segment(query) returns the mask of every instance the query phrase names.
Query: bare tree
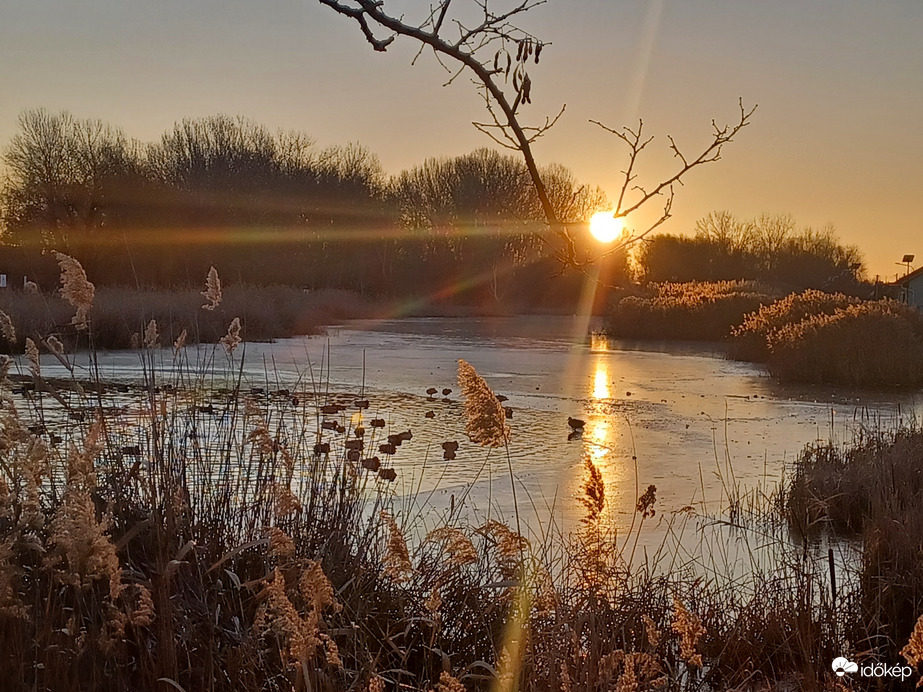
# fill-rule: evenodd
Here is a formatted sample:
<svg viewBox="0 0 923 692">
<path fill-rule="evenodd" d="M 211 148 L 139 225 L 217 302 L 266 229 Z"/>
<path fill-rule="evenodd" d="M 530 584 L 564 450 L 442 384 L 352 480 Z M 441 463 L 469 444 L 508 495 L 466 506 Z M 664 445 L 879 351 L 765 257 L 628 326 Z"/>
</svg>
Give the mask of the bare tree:
<svg viewBox="0 0 923 692">
<path fill-rule="evenodd" d="M 429 48 L 451 76 L 447 84 L 466 71 L 472 74 L 484 97 L 490 121 L 472 123 L 498 144 L 521 152 L 549 227 L 563 244 L 556 252 L 563 267 L 582 267 L 598 258 L 579 258 L 571 229 L 575 224 L 559 218 L 546 188 L 531 145 L 558 121 L 564 110 L 536 125 L 526 125 L 520 118 L 521 108 L 531 102 L 532 80 L 527 67 L 532 63 L 538 63 L 544 47 L 549 44 L 514 23 L 520 16 L 543 4 L 546 0 L 516 0 L 504 4 L 489 0 L 440 0 L 430 4 L 417 21 L 406 20 L 403 15 L 389 14 L 385 0 L 317 0 L 338 13 L 355 20 L 374 50 L 385 52 L 398 35 L 420 42 L 420 52 Z M 677 169 L 653 187 L 643 188 L 636 185 L 636 162 L 652 138 L 642 138 L 642 123 L 634 130 L 627 128 L 616 130 L 596 123 L 622 140 L 629 148 L 629 158 L 614 215 L 619 218 L 629 215 L 658 197 L 664 201 L 661 217 L 649 227 L 633 234 L 604 254 L 614 253 L 649 233 L 670 218 L 675 186 L 691 169 L 720 159 L 721 150 L 749 121 L 755 108 L 746 110 L 741 102 L 739 118 L 734 124 L 720 126 L 715 122 L 712 140 L 697 155 L 685 154 L 670 137 L 670 146 L 679 163 Z"/>
</svg>

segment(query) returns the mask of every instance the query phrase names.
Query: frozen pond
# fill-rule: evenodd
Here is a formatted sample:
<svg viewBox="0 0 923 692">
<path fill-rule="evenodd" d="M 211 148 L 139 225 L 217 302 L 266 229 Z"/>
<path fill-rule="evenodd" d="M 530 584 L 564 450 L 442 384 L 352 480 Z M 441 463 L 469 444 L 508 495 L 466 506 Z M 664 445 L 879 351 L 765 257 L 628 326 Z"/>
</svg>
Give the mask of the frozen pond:
<svg viewBox="0 0 923 692">
<path fill-rule="evenodd" d="M 584 457 L 589 456 L 602 471 L 608 499 L 608 520 L 623 533 L 631 524 L 638 495 L 653 483 L 657 488 L 657 518 L 649 523 L 650 529 L 685 506 L 719 514 L 733 491 L 770 491 L 780 478 L 785 462 L 791 462 L 805 445 L 816 441 L 848 441 L 857 430 L 906 422 L 923 412 L 919 393 L 880 394 L 782 387 L 754 365 L 726 360 L 715 345 L 609 341 L 588 338 L 589 324 L 580 318 L 531 316 L 508 318 L 440 318 L 361 321 L 330 328 L 327 335 L 246 344 L 229 363 L 223 351 L 203 346 L 188 349 L 192 367 L 204 367 L 210 357 L 227 378 L 237 374 L 242 355 L 245 386 L 306 392 L 314 404 L 335 393 L 361 394 L 371 402 L 364 418 L 384 417 L 387 427 L 376 431 L 375 447 L 387 433 L 412 429 L 414 439 L 403 444 L 389 461 L 399 474 L 391 487 L 407 511 L 427 501 L 438 510 L 462 501 L 475 517 L 513 518 L 513 506 L 506 450 L 487 450 L 467 441 L 456 371 L 458 358 L 469 361 L 513 410 L 509 450 L 522 521 L 536 534 L 552 525 L 572 528 L 584 509 L 576 500 L 584 477 Z M 100 353 L 98 367 L 103 381 L 138 381 L 142 370 L 139 353 Z M 155 353 L 154 361 L 165 369 L 161 381 L 170 381 L 173 353 L 166 349 Z M 568 416 L 586 420 L 583 436 L 569 441 Z M 440 443 L 454 440 L 460 443 L 456 460 L 444 461 Z M 68 374 L 51 359 L 42 357 L 45 376 Z M 426 394 L 428 387 L 440 391 L 434 398 Z"/>
</svg>

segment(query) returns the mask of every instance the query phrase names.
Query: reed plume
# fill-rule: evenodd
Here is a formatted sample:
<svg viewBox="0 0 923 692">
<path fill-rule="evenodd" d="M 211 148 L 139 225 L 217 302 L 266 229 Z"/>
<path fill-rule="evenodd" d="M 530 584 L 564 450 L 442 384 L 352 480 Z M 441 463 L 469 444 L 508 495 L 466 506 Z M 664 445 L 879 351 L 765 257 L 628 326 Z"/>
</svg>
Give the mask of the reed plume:
<svg viewBox="0 0 923 692">
<path fill-rule="evenodd" d="M 77 311 L 71 322 L 78 330 L 86 330 L 88 326 L 88 312 L 92 308 L 95 292 L 95 286 L 88 281 L 86 273 L 78 260 L 64 253 L 56 252 L 55 255 L 61 271 L 61 285 L 60 294 L 71 306 L 75 307 Z"/>
<path fill-rule="evenodd" d="M 476 563 L 478 559 L 477 550 L 468 536 L 459 528 L 444 526 L 430 531 L 425 538 L 429 541 L 441 542 L 448 556 L 448 565 L 458 568 L 468 564 Z"/>
<path fill-rule="evenodd" d="M 484 380 L 470 363 L 460 359 L 458 363 L 458 382 L 465 399 L 464 407 L 466 419 L 466 433 L 471 441 L 489 447 L 503 446 L 508 442 L 510 430 L 506 422 L 506 415 L 500 402 Z"/>
<path fill-rule="evenodd" d="M 383 558 L 384 574 L 397 582 L 404 581 L 408 579 L 413 570 L 406 542 L 394 516 L 386 511 L 381 511 L 381 518 L 388 525 L 389 535 L 386 552 Z"/>
<path fill-rule="evenodd" d="M 29 362 L 30 372 L 34 378 L 41 378 L 41 367 L 38 348 L 34 341 L 30 338 L 27 337 L 25 341 L 25 354 Z"/>
<path fill-rule="evenodd" d="M 276 519 L 284 519 L 302 510 L 302 504 L 298 497 L 293 493 L 290 487 L 287 483 L 277 483 L 272 483 L 273 509 L 273 514 Z"/>
<path fill-rule="evenodd" d="M 587 474 L 583 484 L 583 495 L 578 499 L 587 511 L 586 516 L 582 518 L 581 522 L 587 525 L 594 525 L 598 522 L 606 503 L 605 486 L 601 473 L 590 457 L 586 455 L 584 462 Z"/>
<path fill-rule="evenodd" d="M 241 329 L 241 324 L 239 318 L 235 317 L 229 325 L 226 335 L 220 338 L 219 342 L 224 346 L 229 356 L 232 355 L 235 349 L 240 345 L 241 341 L 240 335 Z"/>
<path fill-rule="evenodd" d="M 0 334 L 11 344 L 15 344 L 17 340 L 15 328 L 9 315 L 0 309 Z"/>
<path fill-rule="evenodd" d="M 211 266 L 207 275 L 205 286 L 205 290 L 200 294 L 208 301 L 201 307 L 211 311 L 217 308 L 222 299 L 222 294 L 221 283 L 217 271 L 214 266 Z"/>
<path fill-rule="evenodd" d="M 440 678 L 435 687 L 435 692 L 466 692 L 466 689 L 460 680 L 459 680 L 446 671 L 442 671 L 440 674 Z"/>
<path fill-rule="evenodd" d="M 286 593 L 285 579 L 280 568 L 275 567 L 271 579 L 263 581 L 265 588 L 263 594 L 266 600 L 259 608 L 253 623 L 253 631 L 263 638 L 270 634 L 276 635 L 282 647 L 283 658 L 291 665 L 297 665 L 313 656 L 321 642 L 316 620 L 312 622 L 303 620 Z"/>
<path fill-rule="evenodd" d="M 656 515 L 656 511 L 654 505 L 656 502 L 656 493 L 657 489 L 655 485 L 649 485 L 645 493 L 640 496 L 637 502 L 636 509 L 637 512 L 641 513 L 643 518 L 650 518 Z"/>
<path fill-rule="evenodd" d="M 180 334 L 174 342 L 173 347 L 175 352 L 177 353 L 184 348 L 187 338 L 187 330 L 184 328 Z"/>
<path fill-rule="evenodd" d="M 319 612 L 328 608 L 335 612 L 339 612 L 343 608 L 336 599 L 335 592 L 332 585 L 323 570 L 320 562 L 310 560 L 306 562 L 299 580 L 299 587 L 301 595 L 305 602 Z"/>
<path fill-rule="evenodd" d="M 294 557 L 296 550 L 296 546 L 290 536 L 276 526 L 271 526 L 266 528 L 266 533 L 269 539 L 269 549 L 270 555 L 277 558 L 286 560 Z"/>
<path fill-rule="evenodd" d="M 524 552 L 530 549 L 529 541 L 505 524 L 495 520 L 489 520 L 477 530 L 493 540 L 498 556 L 505 561 L 518 560 Z"/>
<path fill-rule="evenodd" d="M 680 636 L 680 656 L 687 664 L 701 669 L 703 665 L 702 655 L 697 652 L 698 641 L 706 632 L 698 617 L 688 611 L 679 599 L 674 598 L 674 618 L 671 629 Z"/>
<path fill-rule="evenodd" d="M 914 629 L 908 642 L 900 652 L 908 664 L 916 668 L 923 662 L 923 614 L 917 620 Z M 923 678 L 921 678 L 917 686 L 923 686 Z"/>
<path fill-rule="evenodd" d="M 155 319 L 151 319 L 145 328 L 142 341 L 144 348 L 152 349 L 160 347 L 160 335 L 157 324 Z"/>
<path fill-rule="evenodd" d="M 155 610 L 152 596 L 148 588 L 140 584 L 135 586 L 137 597 L 137 603 L 132 610 L 130 617 L 130 621 L 132 625 L 138 627 L 150 625 L 155 615 Z"/>
<path fill-rule="evenodd" d="M 56 336 L 52 335 L 45 340 L 45 342 L 51 352 L 60 359 L 64 357 L 65 353 L 63 344 Z"/>
<path fill-rule="evenodd" d="M 125 588 L 121 581 L 121 569 L 115 547 L 108 535 L 108 518 L 97 519 L 95 506 L 92 495 L 96 488 L 95 458 L 103 448 L 100 442 L 101 426 L 97 420 L 86 436 L 82 449 L 72 446 L 68 458 L 67 478 L 62 501 L 52 520 L 50 543 L 55 546 L 56 552 L 50 559 L 51 564 L 66 563 L 66 567 L 57 571 L 61 582 L 88 589 L 97 579 L 108 579 L 110 596 L 113 602 Z"/>
</svg>

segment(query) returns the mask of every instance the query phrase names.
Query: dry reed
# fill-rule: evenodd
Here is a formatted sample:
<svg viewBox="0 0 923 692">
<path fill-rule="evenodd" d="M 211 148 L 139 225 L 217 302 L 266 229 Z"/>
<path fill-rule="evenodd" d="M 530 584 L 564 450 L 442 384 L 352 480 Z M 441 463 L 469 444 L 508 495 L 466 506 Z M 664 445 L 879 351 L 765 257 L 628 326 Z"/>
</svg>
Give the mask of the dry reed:
<svg viewBox="0 0 923 692">
<path fill-rule="evenodd" d="M 465 398 L 464 408 L 466 421 L 465 430 L 470 440 L 478 444 L 489 447 L 497 447 L 505 445 L 508 440 L 510 431 L 502 405 L 485 381 L 469 363 L 460 359 L 458 363 L 458 383 Z"/>
<path fill-rule="evenodd" d="M 94 284 L 90 283 L 80 262 L 68 255 L 56 251 L 55 256 L 61 271 L 61 283 L 60 294 L 77 312 L 70 322 L 79 330 L 88 330 L 88 314 L 93 305 L 95 290 Z"/>
</svg>

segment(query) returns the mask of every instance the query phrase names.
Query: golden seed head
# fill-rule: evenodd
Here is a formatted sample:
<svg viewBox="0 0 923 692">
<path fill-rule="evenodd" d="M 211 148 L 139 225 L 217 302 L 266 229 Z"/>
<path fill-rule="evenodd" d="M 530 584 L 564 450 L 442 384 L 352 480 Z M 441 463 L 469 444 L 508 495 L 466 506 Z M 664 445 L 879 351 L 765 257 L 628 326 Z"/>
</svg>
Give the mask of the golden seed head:
<svg viewBox="0 0 923 692">
<path fill-rule="evenodd" d="M 222 294 L 221 283 L 217 271 L 214 266 L 211 266 L 207 275 L 205 286 L 205 290 L 200 294 L 208 301 L 201 307 L 207 310 L 213 310 L 218 307 L 222 299 Z"/>
<path fill-rule="evenodd" d="M 41 377 L 41 368 L 38 347 L 32 339 L 27 337 L 25 341 L 25 353 L 29 362 L 29 367 L 33 377 L 37 378 Z"/>
<path fill-rule="evenodd" d="M 185 346 L 187 337 L 187 330 L 183 329 L 179 336 L 175 341 L 173 345 L 175 351 L 180 351 Z"/>
<path fill-rule="evenodd" d="M 61 284 L 60 294 L 69 304 L 76 308 L 77 312 L 71 323 L 76 326 L 78 330 L 85 330 L 88 326 L 87 315 L 93 304 L 95 289 L 94 285 L 88 281 L 87 276 L 80 262 L 72 257 L 56 251 L 55 255 L 61 271 Z"/>
<path fill-rule="evenodd" d="M 590 525 L 595 524 L 599 519 L 606 504 L 605 485 L 601 473 L 590 457 L 586 456 L 584 461 L 587 474 L 583 486 L 584 495 L 578 499 L 587 511 L 587 515 L 580 520 L 585 524 Z"/>
<path fill-rule="evenodd" d="M 240 335 L 241 329 L 240 319 L 236 316 L 230 324 L 226 335 L 219 340 L 224 346 L 229 356 L 240 345 L 241 341 Z"/>
<path fill-rule="evenodd" d="M 489 447 L 497 447 L 505 445 L 509 441 L 510 430 L 506 422 L 506 415 L 501 404 L 482 377 L 477 372 L 472 365 L 461 359 L 458 362 L 458 382 L 465 400 L 466 433 L 471 441 Z"/>
<path fill-rule="evenodd" d="M 448 557 L 448 564 L 453 567 L 461 567 L 468 564 L 476 563 L 478 559 L 477 550 L 469 537 L 459 528 L 444 526 L 430 531 L 425 538 L 429 541 L 442 542 Z"/>
<path fill-rule="evenodd" d="M 439 682 L 435 685 L 435 692 L 466 692 L 464 685 L 456 678 L 446 671 L 441 671 Z"/>
<path fill-rule="evenodd" d="M 155 319 L 151 319 L 144 330 L 143 339 L 143 346 L 146 348 L 160 348 L 160 335 L 158 329 L 157 324 Z"/>
<path fill-rule="evenodd" d="M 384 574 L 397 582 L 404 581 L 408 579 L 413 570 L 406 542 L 394 516 L 386 511 L 381 511 L 381 518 L 387 524 L 389 531 L 389 536 L 386 553 L 383 558 Z"/>
<path fill-rule="evenodd" d="M 296 546 L 290 536 L 276 526 L 269 526 L 266 530 L 269 540 L 269 551 L 272 556 L 277 558 L 287 560 L 295 556 Z"/>
<path fill-rule="evenodd" d="M 672 625 L 673 631 L 680 636 L 681 657 L 690 665 L 701 668 L 703 664 L 702 655 L 697 652 L 698 641 L 706 632 L 698 617 L 688 611 L 679 599 L 674 598 L 674 619 Z"/>
<path fill-rule="evenodd" d="M 923 661 L 923 615 L 921 615 L 916 622 L 915 626 L 907 645 L 900 652 L 909 665 L 916 667 Z"/>
</svg>

